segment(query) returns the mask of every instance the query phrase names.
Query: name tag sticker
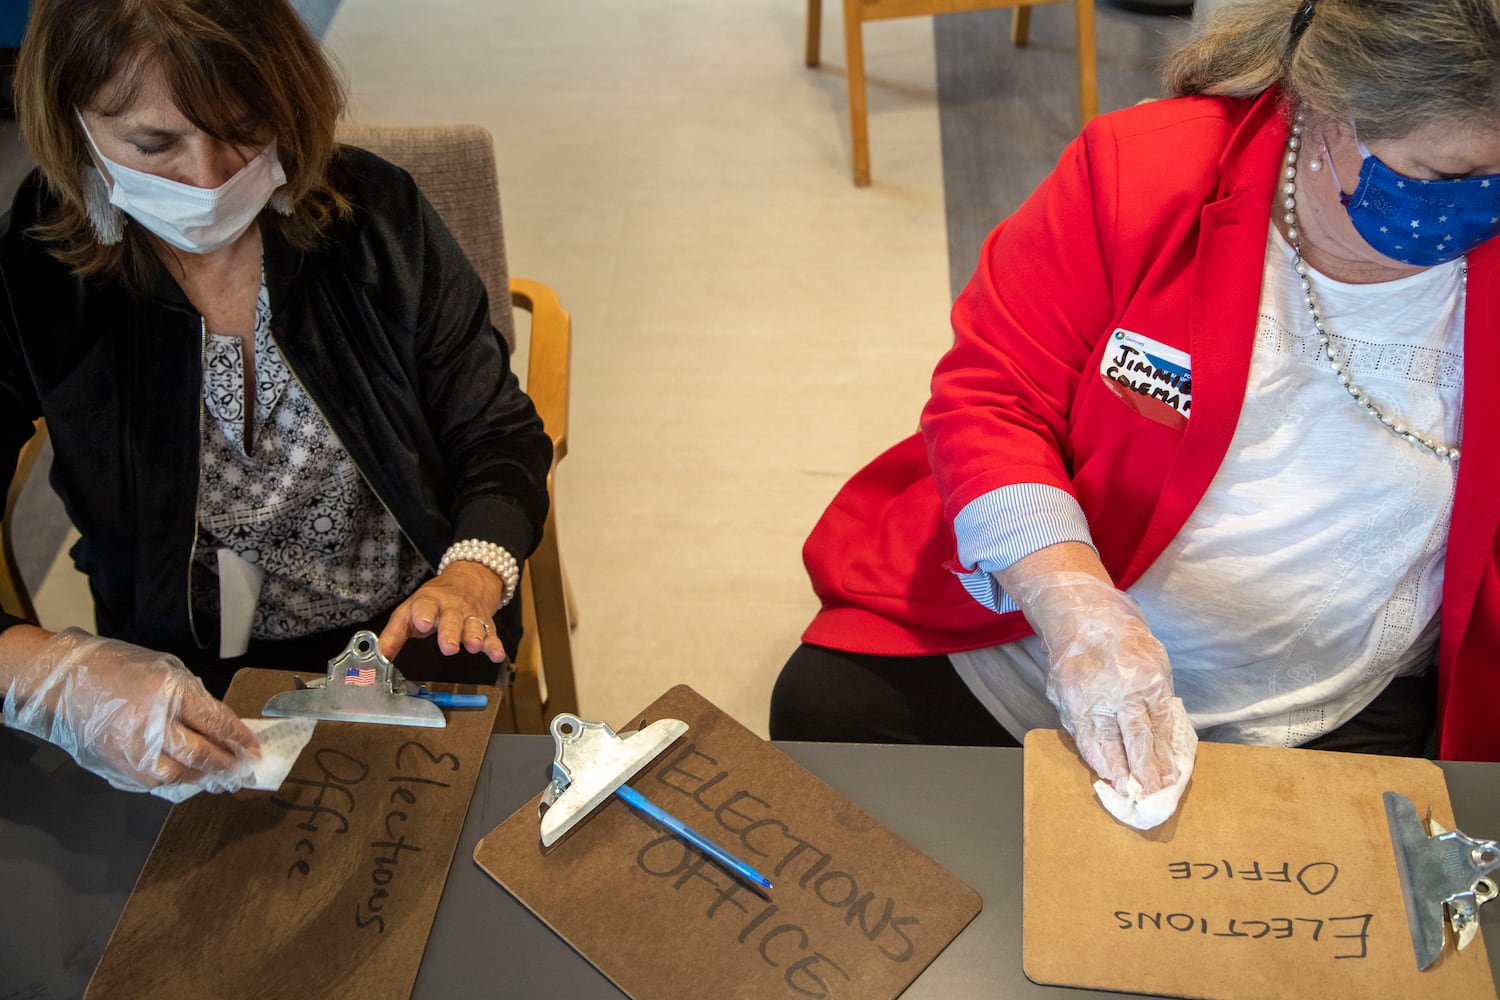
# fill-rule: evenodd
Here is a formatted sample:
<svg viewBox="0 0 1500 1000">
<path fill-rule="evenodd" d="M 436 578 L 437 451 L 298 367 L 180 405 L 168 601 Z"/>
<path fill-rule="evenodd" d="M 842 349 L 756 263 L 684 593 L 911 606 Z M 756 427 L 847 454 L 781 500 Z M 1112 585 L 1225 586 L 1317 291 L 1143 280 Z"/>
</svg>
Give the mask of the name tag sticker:
<svg viewBox="0 0 1500 1000">
<path fill-rule="evenodd" d="M 1191 388 L 1190 356 L 1182 351 L 1123 328 L 1117 328 L 1112 334 L 1100 361 L 1100 374 L 1108 386 L 1123 402 L 1142 416 L 1175 429 L 1184 429 L 1190 414 Z"/>
</svg>

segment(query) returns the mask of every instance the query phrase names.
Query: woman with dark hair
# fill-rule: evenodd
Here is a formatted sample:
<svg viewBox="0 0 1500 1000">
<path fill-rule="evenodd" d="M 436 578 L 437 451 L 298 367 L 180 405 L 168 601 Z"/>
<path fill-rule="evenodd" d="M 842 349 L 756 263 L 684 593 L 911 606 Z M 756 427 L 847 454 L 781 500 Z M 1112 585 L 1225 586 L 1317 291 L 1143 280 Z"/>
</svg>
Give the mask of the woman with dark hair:
<svg viewBox="0 0 1500 1000">
<path fill-rule="evenodd" d="M 823 606 L 778 680 L 770 712 L 773 738 L 1015 744 L 1032 727 L 1067 727 L 1115 815 L 1145 827 L 1170 816 L 1192 768 L 1197 740 L 1500 760 L 1500 733 L 1488 718 L 1500 698 L 1500 483 L 1500 405 L 1480 387 L 1500 362 L 1500 26 L 1490 0 L 1262 0 L 1225 7 L 1166 67 L 1172 98 L 1094 118 L 1033 196 L 994 231 L 953 313 L 956 343 L 938 365 L 920 434 L 883 454 L 845 485 L 808 540 L 804 557 Z"/>
<path fill-rule="evenodd" d="M 179 661 L 220 694 L 239 664 L 317 669 L 367 626 L 407 675 L 492 682 L 519 636 L 518 567 L 536 544 L 546 512 L 550 444 L 493 328 L 482 282 L 407 174 L 370 154 L 335 144 L 343 92 L 323 53 L 286 0 L 36 0 L 16 71 L 17 120 L 40 167 L 18 192 L 0 233 L 0 468 L 10 469 L 36 418 L 45 418 L 55 449 L 51 479 L 81 537 L 72 554 L 94 593 L 98 637 L 73 628 L 55 635 L 15 618 L 0 619 L 0 680 L 7 723 L 56 741 L 122 788 L 186 780 L 237 787 L 255 740 Z"/>
</svg>

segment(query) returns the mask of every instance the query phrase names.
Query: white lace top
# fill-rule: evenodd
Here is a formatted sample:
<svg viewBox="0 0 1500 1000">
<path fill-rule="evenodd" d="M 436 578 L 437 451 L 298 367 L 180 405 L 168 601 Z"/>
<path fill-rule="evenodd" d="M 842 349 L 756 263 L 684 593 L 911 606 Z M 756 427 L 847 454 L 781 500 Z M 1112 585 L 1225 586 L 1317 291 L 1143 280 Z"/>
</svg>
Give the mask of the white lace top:
<svg viewBox="0 0 1500 1000">
<path fill-rule="evenodd" d="M 1200 733 L 1209 740 L 1296 746 L 1337 727 L 1362 709 L 1394 677 L 1426 666 L 1436 648 L 1443 564 L 1456 476 L 1454 465 L 1398 437 L 1363 410 L 1341 386 L 1319 349 L 1287 244 L 1272 226 L 1268 243 L 1259 319 L 1245 401 L 1226 459 L 1183 529 L 1131 591 L 1172 660 L 1175 685 Z M 1463 269 L 1456 261 L 1387 283 L 1353 286 L 1313 273 L 1315 295 L 1336 349 L 1351 356 L 1351 375 L 1378 407 L 1440 443 L 1461 443 Z M 972 690 L 1016 736 L 1030 728 L 1057 725 L 1055 710 L 1045 701 L 1045 658 L 1035 637 L 951 658 Z"/>
<path fill-rule="evenodd" d="M 272 338 L 268 292 L 262 283 L 256 310 L 254 341 L 255 396 L 250 454 L 244 451 L 245 373 L 241 339 L 208 332 L 205 344 L 203 431 L 193 596 L 196 617 L 215 622 L 220 614 L 215 549 L 225 546 L 265 573 L 250 629 L 251 638 L 272 639 L 294 637 L 362 622 L 386 611 L 411 594 L 427 572 L 425 564 L 365 482 L 330 427 L 294 376 Z"/>
</svg>

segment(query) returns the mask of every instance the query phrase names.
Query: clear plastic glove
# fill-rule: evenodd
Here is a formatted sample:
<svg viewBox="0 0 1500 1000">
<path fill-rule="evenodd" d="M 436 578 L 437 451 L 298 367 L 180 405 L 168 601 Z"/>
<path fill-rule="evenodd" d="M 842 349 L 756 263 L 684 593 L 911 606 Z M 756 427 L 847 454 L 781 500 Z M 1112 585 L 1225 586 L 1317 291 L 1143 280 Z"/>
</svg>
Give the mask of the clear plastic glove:
<svg viewBox="0 0 1500 1000">
<path fill-rule="evenodd" d="M 1171 669 L 1166 651 L 1152 634 L 1136 601 L 1110 584 L 1086 573 L 1053 571 L 1014 583 L 1010 592 L 1044 642 L 1049 658 L 1047 694 L 1085 761 L 1116 793 L 1135 801 L 1175 787 L 1169 814 L 1186 781 L 1198 743 L 1180 699 L 1174 698 Z"/>
<path fill-rule="evenodd" d="M 114 787 L 129 791 L 146 791 L 159 786 L 194 781 L 213 791 L 232 792 L 243 786 L 260 751 L 256 738 L 228 708 L 208 694 L 201 681 L 173 656 L 69 628 L 50 638 L 17 673 L 5 697 L 4 723 L 62 747 L 83 767 L 105 778 Z"/>
</svg>

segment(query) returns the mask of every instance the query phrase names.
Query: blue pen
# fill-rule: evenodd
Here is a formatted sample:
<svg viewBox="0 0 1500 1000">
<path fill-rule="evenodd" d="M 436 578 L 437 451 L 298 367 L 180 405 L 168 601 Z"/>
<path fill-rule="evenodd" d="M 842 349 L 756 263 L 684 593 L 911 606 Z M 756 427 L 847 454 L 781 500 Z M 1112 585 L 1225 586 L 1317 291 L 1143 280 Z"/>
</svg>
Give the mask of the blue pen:
<svg viewBox="0 0 1500 1000">
<path fill-rule="evenodd" d="M 660 808 L 627 783 L 619 787 L 615 793 L 628 804 L 650 817 L 697 847 L 732 872 L 753 883 L 768 889 L 772 888 L 771 882 L 747 863 L 736 857 L 675 817 Z"/>
<path fill-rule="evenodd" d="M 441 708 L 483 708 L 487 706 L 487 696 L 478 694 L 461 694 L 430 691 L 425 685 L 421 685 L 412 695 L 429 701 Z"/>
</svg>

